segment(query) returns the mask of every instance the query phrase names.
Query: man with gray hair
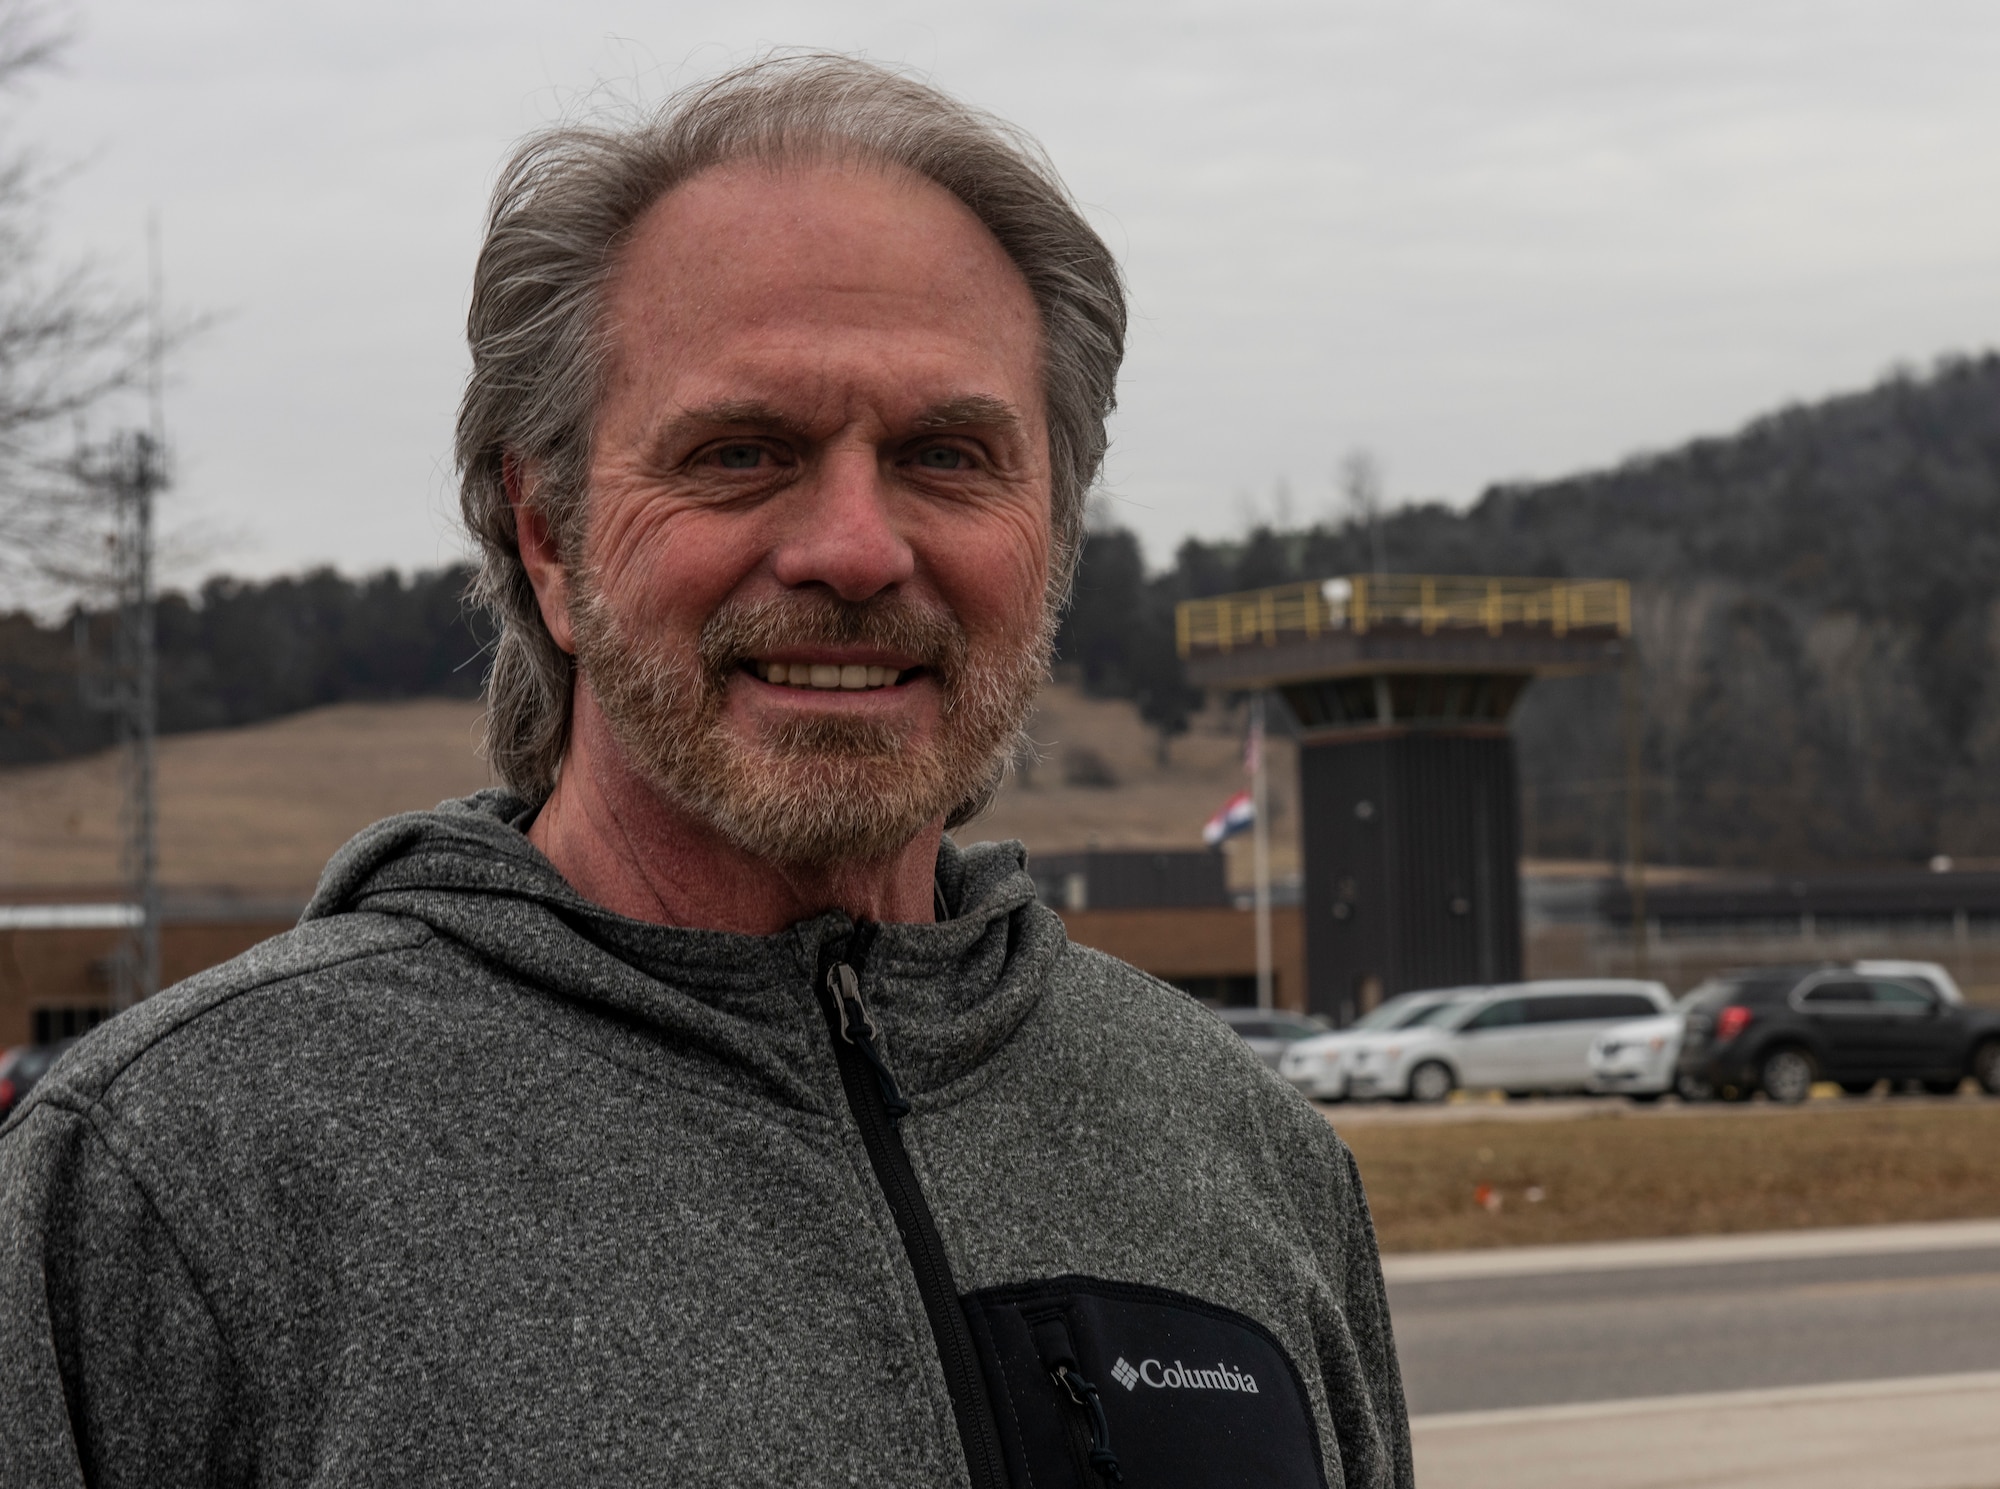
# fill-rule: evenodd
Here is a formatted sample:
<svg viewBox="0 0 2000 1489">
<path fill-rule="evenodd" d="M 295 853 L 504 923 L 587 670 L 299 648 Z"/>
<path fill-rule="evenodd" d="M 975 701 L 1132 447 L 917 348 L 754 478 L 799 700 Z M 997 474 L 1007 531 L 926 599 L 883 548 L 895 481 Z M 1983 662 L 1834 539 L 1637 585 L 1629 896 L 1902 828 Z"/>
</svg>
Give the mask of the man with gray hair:
<svg viewBox="0 0 2000 1489">
<path fill-rule="evenodd" d="M 1044 671 L 1105 441 L 1126 317 L 1117 267 L 1036 148 L 1013 131 L 893 72 L 835 56 L 766 61 L 684 94 L 635 128 L 557 128 L 527 142 L 501 177 L 476 273 L 458 450 L 483 599 L 501 623 L 489 685 L 488 752 L 505 788 L 376 824 L 333 859 L 299 928 L 106 1024 L 56 1068 L 0 1134 L 0 1485 L 325 1484 L 1410 1485 L 1409 1437 L 1373 1234 L 1353 1159 L 1324 1122 L 1185 995 L 1065 939 L 1011 844 L 959 848 L 944 834 L 987 802 Z"/>
</svg>

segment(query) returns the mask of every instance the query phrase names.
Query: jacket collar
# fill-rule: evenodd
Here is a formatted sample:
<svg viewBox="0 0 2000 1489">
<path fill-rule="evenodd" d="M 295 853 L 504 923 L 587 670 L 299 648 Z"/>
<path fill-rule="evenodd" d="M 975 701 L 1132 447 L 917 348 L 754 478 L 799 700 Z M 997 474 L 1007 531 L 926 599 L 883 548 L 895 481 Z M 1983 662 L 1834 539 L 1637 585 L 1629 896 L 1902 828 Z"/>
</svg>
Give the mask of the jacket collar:
<svg viewBox="0 0 2000 1489">
<path fill-rule="evenodd" d="M 309 921 L 353 910 L 416 918 L 478 959 L 545 994 L 651 1027 L 670 1040 L 699 1048 L 798 1097 L 799 1063 L 825 1034 L 811 982 L 824 947 L 851 934 L 853 922 L 838 913 L 821 914 L 769 937 L 661 926 L 622 917 L 580 897 L 523 834 L 532 810 L 509 792 L 490 790 L 425 811 L 392 817 L 367 828 L 334 856 L 303 916 Z M 1037 1005 L 1065 942 L 1061 921 L 1036 901 L 1020 843 L 987 843 L 961 849 L 947 837 L 940 846 L 936 878 L 949 918 L 933 924 L 892 924 L 879 927 L 862 968 L 862 991 L 882 1030 L 882 1045 L 908 1095 L 949 1100 L 947 1088 L 980 1075 Z"/>
</svg>

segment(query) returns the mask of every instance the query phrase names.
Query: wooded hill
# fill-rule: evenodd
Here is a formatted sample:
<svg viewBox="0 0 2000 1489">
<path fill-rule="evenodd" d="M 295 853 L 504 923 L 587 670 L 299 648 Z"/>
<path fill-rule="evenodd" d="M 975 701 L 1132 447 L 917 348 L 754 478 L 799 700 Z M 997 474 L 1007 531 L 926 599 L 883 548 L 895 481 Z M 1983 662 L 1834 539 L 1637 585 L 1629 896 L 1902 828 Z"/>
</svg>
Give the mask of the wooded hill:
<svg viewBox="0 0 2000 1489">
<path fill-rule="evenodd" d="M 1928 375 L 1897 374 L 1868 391 L 1762 417 L 1739 432 L 1555 483 L 1493 487 L 1468 511 L 1416 504 L 1384 516 L 1381 536 L 1386 568 L 1401 572 L 1630 578 L 1644 683 L 1648 856 L 1684 863 L 1804 868 L 2000 855 L 2000 356 L 1943 360 Z M 1367 535 L 1350 524 L 1257 531 L 1238 543 L 1184 542 L 1166 574 L 1137 578 L 1137 540 L 1120 530 L 1093 533 L 1063 646 L 1092 688 L 1131 696 L 1169 734 L 1187 707 L 1170 666 L 1172 605 L 1180 599 L 1368 569 Z M 1622 852 L 1624 755 L 1616 677 L 1538 683 L 1516 715 L 1529 852 L 1598 857 Z"/>
<path fill-rule="evenodd" d="M 175 733 L 248 724 L 324 704 L 428 696 L 477 697 L 483 679 L 486 630 L 481 617 L 464 611 L 461 600 L 470 574 L 461 567 L 402 577 L 390 572 L 353 581 L 326 569 L 258 584 L 214 577 L 193 596 L 166 594 L 157 607 L 160 730 Z M 113 721 L 86 703 L 79 676 L 80 651 L 86 676 L 111 656 L 115 625 L 109 615 L 79 613 L 62 625 L 44 626 L 27 614 L 0 615 L 0 766 L 85 754 L 113 743 Z"/>
<path fill-rule="evenodd" d="M 1406 572 L 1631 578 L 1643 678 L 1648 857 L 1681 863 L 1793 868 L 1921 862 L 1936 854 L 2000 857 L 2000 356 L 1988 354 L 1889 379 L 1868 391 L 1769 415 L 1740 431 L 1560 482 L 1494 487 L 1468 510 L 1413 504 L 1384 515 L 1380 537 L 1386 568 Z M 464 572 L 350 580 L 326 571 L 254 585 L 221 578 L 161 605 L 161 722 L 170 731 L 245 723 L 328 702 L 477 693 L 486 636 L 461 609 Z M 1136 537 L 1113 527 L 1091 532 L 1060 653 L 1092 693 L 1130 699 L 1168 744 L 1196 705 L 1173 651 L 1172 611 L 1177 600 L 1368 569 L 1369 536 L 1351 523 L 1257 531 L 1236 542 L 1184 542 L 1167 571 L 1148 575 Z M 1537 683 L 1517 714 L 1526 847 L 1540 856 L 1614 856 L 1624 852 L 1624 759 L 1617 678 Z M 0 764 L 54 758 L 109 744 L 110 724 L 79 701 L 72 628 L 0 616 Z M 87 616 L 100 655 L 108 648 L 108 621 Z"/>
</svg>

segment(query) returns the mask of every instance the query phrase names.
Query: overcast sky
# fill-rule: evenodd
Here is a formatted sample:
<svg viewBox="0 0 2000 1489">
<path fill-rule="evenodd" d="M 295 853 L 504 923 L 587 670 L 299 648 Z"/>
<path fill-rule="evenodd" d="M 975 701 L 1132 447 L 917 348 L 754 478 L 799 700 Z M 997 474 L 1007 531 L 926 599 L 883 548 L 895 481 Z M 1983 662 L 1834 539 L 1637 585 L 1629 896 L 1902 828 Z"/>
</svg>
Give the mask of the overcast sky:
<svg viewBox="0 0 2000 1489">
<path fill-rule="evenodd" d="M 162 213 L 170 301 L 220 319 L 174 362 L 168 409 L 181 480 L 171 500 L 208 535 L 208 567 L 260 574 L 328 561 L 348 570 L 428 566 L 458 554 L 449 448 L 465 297 L 486 190 L 513 139 L 603 98 L 652 100 L 769 45 L 819 45 L 906 65 L 1038 134 L 1128 268 L 1136 314 L 1108 478 L 1117 511 L 1162 563 L 1183 534 L 1228 535 L 1259 516 L 1317 517 L 1334 508 L 1333 472 L 1344 449 L 1367 445 L 1385 464 L 1391 495 L 1467 502 L 1495 480 L 1558 476 L 1737 425 L 1778 404 L 1869 384 L 1893 363 L 2000 345 L 2000 8 L 1989 1 L 1422 0 L 912 4 L 897 0 L 541 0 L 74 0 L 79 37 L 62 68 L 9 107 L 15 129 L 81 169 L 59 198 L 58 241 L 139 290 L 147 209 Z"/>
</svg>

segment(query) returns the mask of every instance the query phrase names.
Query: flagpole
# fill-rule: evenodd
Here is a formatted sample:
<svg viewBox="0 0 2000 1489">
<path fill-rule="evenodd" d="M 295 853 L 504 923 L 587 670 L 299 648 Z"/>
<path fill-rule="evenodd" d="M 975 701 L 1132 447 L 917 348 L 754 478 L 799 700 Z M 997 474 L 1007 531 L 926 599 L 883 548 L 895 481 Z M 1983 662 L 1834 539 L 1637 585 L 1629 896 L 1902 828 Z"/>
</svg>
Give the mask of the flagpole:
<svg viewBox="0 0 2000 1489">
<path fill-rule="evenodd" d="M 1265 694 L 1261 690 L 1253 694 L 1251 705 L 1251 737 L 1253 806 L 1253 854 L 1255 885 L 1255 926 L 1257 969 L 1257 1004 L 1262 1011 L 1273 1008 L 1273 985 L 1267 782 L 1265 759 Z"/>
</svg>

